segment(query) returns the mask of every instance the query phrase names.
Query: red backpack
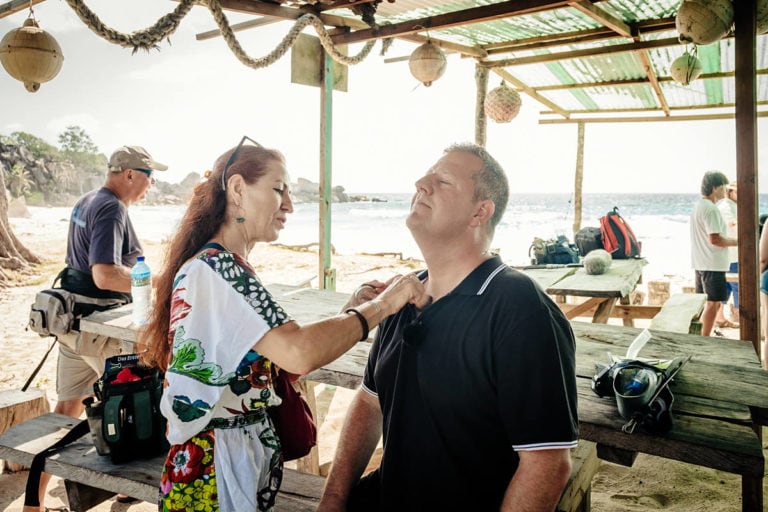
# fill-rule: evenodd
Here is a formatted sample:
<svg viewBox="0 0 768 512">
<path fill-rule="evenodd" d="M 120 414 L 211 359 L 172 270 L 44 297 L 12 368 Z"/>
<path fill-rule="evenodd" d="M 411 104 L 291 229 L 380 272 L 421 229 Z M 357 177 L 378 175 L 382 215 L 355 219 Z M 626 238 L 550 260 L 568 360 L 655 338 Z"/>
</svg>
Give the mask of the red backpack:
<svg viewBox="0 0 768 512">
<path fill-rule="evenodd" d="M 632 230 L 625 220 L 618 214 L 618 207 L 614 207 L 612 211 L 600 218 L 600 226 L 604 249 L 615 259 L 622 259 L 635 258 L 640 256 L 640 246 Z"/>
</svg>

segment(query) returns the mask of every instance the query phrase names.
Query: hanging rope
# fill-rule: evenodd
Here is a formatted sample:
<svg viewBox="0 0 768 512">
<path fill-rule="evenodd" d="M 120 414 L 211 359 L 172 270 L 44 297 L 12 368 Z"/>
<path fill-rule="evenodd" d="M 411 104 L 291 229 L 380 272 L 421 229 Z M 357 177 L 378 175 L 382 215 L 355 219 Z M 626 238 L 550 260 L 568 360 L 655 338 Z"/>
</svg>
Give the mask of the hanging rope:
<svg viewBox="0 0 768 512">
<path fill-rule="evenodd" d="M 295 42 L 301 32 L 306 26 L 311 24 L 318 34 L 322 46 L 335 61 L 348 65 L 354 65 L 363 61 L 369 54 L 376 41 L 368 41 L 356 56 L 346 56 L 337 49 L 320 18 L 310 13 L 302 15 L 275 49 L 264 57 L 255 59 L 248 56 L 236 38 L 222 9 L 219 0 L 208 0 L 208 6 L 229 48 L 240 61 L 247 66 L 256 69 L 268 66 L 280 59 Z M 147 50 L 158 49 L 158 43 L 167 38 L 177 29 L 180 22 L 197 0 L 181 0 L 174 11 L 161 17 L 152 27 L 126 34 L 117 31 L 107 26 L 80 0 L 66 0 L 68 4 L 92 31 L 109 42 L 128 48 L 133 48 L 134 53 L 140 49 Z M 381 55 L 385 54 L 392 42 L 391 37 L 383 40 Z"/>
<path fill-rule="evenodd" d="M 339 52 L 327 32 L 322 21 L 315 15 L 308 13 L 301 16 L 284 38 L 273 51 L 264 57 L 255 59 L 247 55 L 236 38 L 220 5 L 219 0 L 209 0 L 209 8 L 219 28 L 222 35 L 230 49 L 234 54 L 244 65 L 256 69 L 268 66 L 280 59 L 295 42 L 301 32 L 306 26 L 311 24 L 317 32 L 323 47 L 334 60 L 340 63 L 350 65 L 357 64 L 367 57 L 374 45 L 375 41 L 368 41 L 358 55 L 350 57 Z"/>
<path fill-rule="evenodd" d="M 128 48 L 133 48 L 134 53 L 140 49 L 147 50 L 158 48 L 158 43 L 167 38 L 177 29 L 180 22 L 189 11 L 194 4 L 196 0 L 180 0 L 179 4 L 174 11 L 161 17 L 153 26 L 140 31 L 125 34 L 108 27 L 80 0 L 66 0 L 68 4 L 92 31 L 109 42 Z"/>
</svg>

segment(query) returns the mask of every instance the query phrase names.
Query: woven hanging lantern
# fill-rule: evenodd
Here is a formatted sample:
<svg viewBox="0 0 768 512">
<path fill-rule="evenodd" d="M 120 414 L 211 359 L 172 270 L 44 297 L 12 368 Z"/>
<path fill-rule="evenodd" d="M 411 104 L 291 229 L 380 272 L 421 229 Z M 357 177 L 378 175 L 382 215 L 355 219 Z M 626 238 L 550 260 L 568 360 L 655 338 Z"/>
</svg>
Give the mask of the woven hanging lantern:
<svg viewBox="0 0 768 512">
<path fill-rule="evenodd" d="M 699 45 L 706 45 L 719 40 L 730 31 L 734 20 L 734 12 L 731 0 L 683 0 L 676 16 L 676 28 L 678 32 L 680 41 L 685 43 L 690 42 Z"/>
<path fill-rule="evenodd" d="M 521 107 L 521 98 L 519 93 L 502 82 L 500 86 L 493 89 L 487 93 L 484 102 L 485 111 L 489 118 L 499 123 L 508 123 L 517 116 Z"/>
<path fill-rule="evenodd" d="M 684 54 L 674 60 L 670 67 L 670 74 L 676 81 L 685 86 L 689 85 L 691 81 L 692 81 L 699 77 L 702 72 L 702 64 L 695 54 L 685 52 Z"/>
<path fill-rule="evenodd" d="M 409 58 L 409 67 L 412 75 L 418 80 L 428 87 L 436 80 L 442 76 L 445 70 L 447 61 L 444 52 L 429 39 L 426 43 L 416 48 Z"/>
<path fill-rule="evenodd" d="M 760 35 L 763 34 L 768 33 L 768 0 L 758 0 L 756 8 L 756 34 Z"/>
<path fill-rule="evenodd" d="M 40 28 L 33 17 L 29 17 L 24 22 L 22 27 L 12 30 L 6 34 L 0 42 L 0 62 L 7 72 L 14 78 L 23 82 L 26 89 L 30 92 L 36 92 L 42 83 L 52 79 L 60 72 L 63 62 L 63 56 L 60 46 L 52 36 Z"/>
</svg>

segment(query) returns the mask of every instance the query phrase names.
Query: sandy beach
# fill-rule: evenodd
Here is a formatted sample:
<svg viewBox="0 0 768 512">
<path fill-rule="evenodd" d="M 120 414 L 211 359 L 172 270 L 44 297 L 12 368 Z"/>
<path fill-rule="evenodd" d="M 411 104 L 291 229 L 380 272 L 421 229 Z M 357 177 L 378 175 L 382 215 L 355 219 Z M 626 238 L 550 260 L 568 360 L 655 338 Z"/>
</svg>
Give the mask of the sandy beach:
<svg viewBox="0 0 768 512">
<path fill-rule="evenodd" d="M 632 469 L 604 462 L 593 481 L 592 496 L 592 510 L 598 512 L 661 510 L 676 512 L 702 511 L 715 512 L 737 511 L 741 509 L 741 480 L 737 476 L 696 466 L 673 462 L 662 458 L 640 455 Z M 66 241 L 66 219 L 45 222 L 32 219 L 10 219 L 16 235 L 31 249 L 48 261 L 31 275 L 22 276 L 18 286 L 0 290 L 0 368 L 0 389 L 17 389 L 21 387 L 48 347 L 49 341 L 26 329 L 29 307 L 37 290 L 48 286 L 62 265 Z M 263 282 L 298 283 L 317 274 L 317 253 L 265 245 L 256 247 L 250 258 Z M 423 266 L 419 261 L 402 261 L 391 256 L 337 255 L 332 260 L 337 272 L 337 291 L 348 292 L 367 279 L 385 279 L 397 272 L 403 272 Z M 316 388 L 320 410 L 318 420 L 326 419 L 320 429 L 320 463 L 330 460 L 350 392 L 333 390 L 321 385 Z M 0 511 L 21 511 L 27 471 L 0 474 Z M 55 349 L 32 383 L 45 391 L 53 409 L 56 400 L 55 383 L 56 353 Z M 111 500 L 93 509 L 100 512 L 145 511 L 156 510 L 156 505 L 147 503 L 122 504 Z M 66 499 L 63 482 L 55 477 L 49 486 L 46 501 L 48 507 L 66 506 Z M 145 243 L 145 253 L 153 271 L 161 267 L 162 246 L 158 243 Z M 724 329 L 724 335 L 737 338 L 738 330 Z M 768 497 L 768 485 L 764 484 L 764 492 Z M 311 284 L 317 286 L 316 277 Z"/>
</svg>

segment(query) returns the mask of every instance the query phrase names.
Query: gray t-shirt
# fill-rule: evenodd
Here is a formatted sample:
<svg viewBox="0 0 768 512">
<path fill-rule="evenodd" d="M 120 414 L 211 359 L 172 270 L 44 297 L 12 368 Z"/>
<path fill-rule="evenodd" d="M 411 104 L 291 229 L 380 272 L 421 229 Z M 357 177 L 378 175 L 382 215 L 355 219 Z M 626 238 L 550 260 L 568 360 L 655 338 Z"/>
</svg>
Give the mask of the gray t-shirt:
<svg viewBox="0 0 768 512">
<path fill-rule="evenodd" d="M 112 191 L 103 187 L 88 193 L 81 197 L 73 208 L 69 226 L 66 263 L 70 267 L 90 274 L 92 265 L 102 263 L 132 267 L 136 262 L 137 257 L 142 254 L 142 247 L 129 218 L 127 208 Z"/>
</svg>

